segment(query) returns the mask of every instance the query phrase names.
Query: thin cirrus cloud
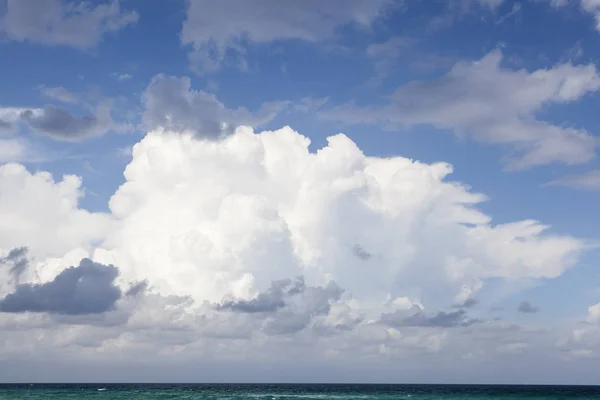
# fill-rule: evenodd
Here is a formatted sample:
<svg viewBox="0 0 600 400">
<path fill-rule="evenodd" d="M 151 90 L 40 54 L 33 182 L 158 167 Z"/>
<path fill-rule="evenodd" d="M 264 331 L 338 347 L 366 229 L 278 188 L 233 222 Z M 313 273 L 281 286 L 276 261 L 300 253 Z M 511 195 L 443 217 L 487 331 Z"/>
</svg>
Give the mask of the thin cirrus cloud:
<svg viewBox="0 0 600 400">
<path fill-rule="evenodd" d="M 600 170 L 592 170 L 585 173 L 576 175 L 571 175 L 551 181 L 544 186 L 562 186 L 574 188 L 578 189 L 593 190 L 600 190 Z"/>
<path fill-rule="evenodd" d="M 460 137 L 470 137 L 481 142 L 509 146 L 515 155 L 507 160 L 507 169 L 520 169 L 557 162 L 569 165 L 585 163 L 596 157 L 596 139 L 585 130 L 559 126 L 535 118 L 535 113 L 546 105 L 572 103 L 600 89 L 600 78 L 594 64 L 581 65 L 559 64 L 549 69 L 532 71 L 507 69 L 500 66 L 503 56 L 500 50 L 495 50 L 476 62 L 458 62 L 445 76 L 427 81 L 416 81 L 400 86 L 391 94 L 389 104 L 382 106 L 360 106 L 351 103 L 319 110 L 320 118 L 339 121 L 348 124 L 356 123 L 379 124 L 391 130 L 421 124 L 431 125 L 437 128 L 450 130 Z"/>
<path fill-rule="evenodd" d="M 213 72 L 220 68 L 227 60 L 227 56 L 233 53 L 237 58 L 235 62 L 239 65 L 244 65 L 243 57 L 245 44 L 250 43 L 262 44 L 282 40 L 300 40 L 310 42 L 320 42 L 332 37 L 337 28 L 349 24 L 368 26 L 379 17 L 385 8 L 400 3 L 388 0 L 374 0 L 370 1 L 354 0 L 346 1 L 334 0 L 325 2 L 312 0 L 299 2 L 291 0 L 269 0 L 251 4 L 243 1 L 235 0 L 227 0 L 216 2 L 208 0 L 188 1 L 186 16 L 181 33 L 181 45 L 192 47 L 189 56 L 192 69 L 198 73 Z"/>
<path fill-rule="evenodd" d="M 83 50 L 87 50 L 97 46 L 105 35 L 112 32 L 117 32 L 132 24 L 136 23 L 139 16 L 135 11 L 126 11 L 121 9 L 119 1 L 115 0 L 94 5 L 87 2 L 71 2 L 64 0 L 7 0 L 5 13 L 0 19 L 0 30 L 9 38 L 16 41 L 27 41 L 47 45 L 59 45 L 72 47 Z"/>
</svg>

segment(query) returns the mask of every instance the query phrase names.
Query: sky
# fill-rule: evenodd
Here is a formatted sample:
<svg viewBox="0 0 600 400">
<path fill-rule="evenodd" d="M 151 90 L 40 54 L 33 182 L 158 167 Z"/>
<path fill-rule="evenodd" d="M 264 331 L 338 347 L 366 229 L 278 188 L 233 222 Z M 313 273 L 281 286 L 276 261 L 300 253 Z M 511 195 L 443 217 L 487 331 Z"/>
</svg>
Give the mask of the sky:
<svg viewBox="0 0 600 400">
<path fill-rule="evenodd" d="M 311 382 L 464 383 L 535 383 L 600 384 L 596 369 L 600 356 L 600 272 L 599 268 L 600 132 L 600 2 L 596 0 L 170 0 L 0 0 L 0 382 Z"/>
</svg>

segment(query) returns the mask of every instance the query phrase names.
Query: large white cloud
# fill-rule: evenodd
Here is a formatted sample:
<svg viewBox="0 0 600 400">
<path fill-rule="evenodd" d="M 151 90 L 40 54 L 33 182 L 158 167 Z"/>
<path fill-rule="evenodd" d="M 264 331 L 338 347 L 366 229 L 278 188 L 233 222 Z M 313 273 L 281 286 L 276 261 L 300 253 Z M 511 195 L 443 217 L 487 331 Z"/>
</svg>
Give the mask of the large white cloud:
<svg viewBox="0 0 600 400">
<path fill-rule="evenodd" d="M 70 175 L 57 182 L 46 172 L 31 173 L 17 163 L 0 166 L 0 263 L 11 263 L 9 250 L 28 245 L 30 264 L 25 271 L 19 263 L 21 289 L 15 289 L 14 266 L 0 266 L 0 298 L 15 292 L 10 313 L 0 313 L 0 326 L 8 332 L 1 352 L 17 358 L 33 350 L 41 357 L 52 357 L 54 348 L 66 349 L 61 356 L 77 360 L 126 354 L 139 360 L 176 351 L 183 358 L 201 355 L 206 359 L 241 360 L 240 353 L 257 360 L 306 355 L 308 345 L 317 345 L 309 354 L 314 360 L 371 359 L 381 357 L 386 359 L 444 352 L 452 357 L 466 349 L 481 358 L 489 344 L 485 331 L 495 332 L 502 327 L 469 315 L 469 309 L 438 311 L 479 295 L 488 278 L 514 280 L 556 277 L 573 265 L 585 244 L 576 238 L 545 233 L 546 227 L 532 220 L 496 225 L 475 206 L 486 198 L 447 178 L 453 169 L 445 163 L 425 164 L 402 157 L 382 158 L 367 156 L 343 133 L 330 137 L 327 146 L 312 154 L 308 149 L 310 140 L 289 128 L 257 133 L 243 126 L 222 141 L 200 140 L 193 134 L 155 130 L 134 146 L 132 160 L 125 170 L 125 182 L 110 199 L 110 214 L 88 213 L 77 206 L 82 192 L 80 179 Z M 62 313 L 60 306 L 52 308 L 54 314 L 24 314 L 14 311 L 25 308 L 28 293 L 60 299 L 53 288 L 74 283 L 60 273 L 70 266 L 88 265 L 87 256 L 100 264 L 117 266 L 121 299 L 104 302 L 94 297 L 89 302 L 114 305 L 107 313 L 87 315 Z M 518 330 L 502 339 L 508 353 L 527 351 L 522 332 Z M 471 330 L 465 337 L 452 332 L 458 328 Z M 480 338 L 476 349 L 464 337 Z M 95 270 L 113 271 L 100 265 Z M 348 350 L 361 347 L 359 354 Z M 16 297 L 21 308 L 13 306 Z"/>
<path fill-rule="evenodd" d="M 120 228 L 108 236 L 103 246 L 108 252 L 98 251 L 99 260 L 117 264 L 128 279 L 146 279 L 164 294 L 190 295 L 199 300 L 217 301 L 230 292 L 238 296 L 247 296 L 259 289 L 266 289 L 271 280 L 303 275 L 312 283 L 326 283 L 330 278 L 363 301 L 383 301 L 385 296 L 398 296 L 442 282 L 450 287 L 452 299 L 466 282 L 473 285 L 488 277 L 521 278 L 556 277 L 572 264 L 583 245 L 577 239 L 542 234 L 546 227 L 533 220 L 493 226 L 488 217 L 473 207 L 485 198 L 446 178 L 453 168 L 443 163 L 428 165 L 400 157 L 383 159 L 365 156 L 349 138 L 343 135 L 330 136 L 328 146 L 313 154 L 308 151 L 309 139 L 288 128 L 256 134 L 247 128 L 241 128 L 221 142 L 200 141 L 191 136 L 159 131 L 151 133 L 134 147 L 133 159 L 125 172 L 126 181 L 110 200 L 112 214 L 120 220 Z"/>
<path fill-rule="evenodd" d="M 59 181 L 55 181 L 50 173 L 41 171 L 31 174 L 24 166 L 14 163 L 0 165 L 0 249 L 7 251 L 13 248 L 27 246 L 34 258 L 43 260 L 49 257 L 59 257 L 72 250 L 81 247 L 90 249 L 93 243 L 104 238 L 110 223 L 110 216 L 104 214 L 92 213 L 80 208 L 78 203 L 83 194 L 80 177 L 72 175 L 65 176 Z"/>
</svg>

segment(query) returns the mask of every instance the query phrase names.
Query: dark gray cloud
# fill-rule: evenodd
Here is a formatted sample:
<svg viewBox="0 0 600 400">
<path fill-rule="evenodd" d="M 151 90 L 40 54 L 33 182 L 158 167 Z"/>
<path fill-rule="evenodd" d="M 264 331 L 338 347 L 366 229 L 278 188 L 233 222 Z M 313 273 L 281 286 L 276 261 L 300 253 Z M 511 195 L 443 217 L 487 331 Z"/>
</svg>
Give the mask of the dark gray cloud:
<svg viewBox="0 0 600 400">
<path fill-rule="evenodd" d="M 112 115 L 112 100 L 108 99 L 103 99 L 95 105 L 86 104 L 82 104 L 89 112 L 81 117 L 74 114 L 68 109 L 64 107 L 50 104 L 45 105 L 43 109 L 39 110 L 27 110 L 22 112 L 20 116 L 23 121 L 40 134 L 46 135 L 58 140 L 75 142 L 84 140 L 88 138 L 103 135 L 110 131 L 121 132 L 127 132 L 132 130 L 131 125 L 126 123 L 118 123 L 113 120 Z"/>
<path fill-rule="evenodd" d="M 517 310 L 521 313 L 536 313 L 540 310 L 538 308 L 533 306 L 530 302 L 526 301 L 522 301 L 519 305 Z"/>
<path fill-rule="evenodd" d="M 453 305 L 452 307 L 461 309 L 462 308 L 471 308 L 475 307 L 478 303 L 478 301 L 477 300 L 473 298 L 469 298 L 462 303 Z"/>
<path fill-rule="evenodd" d="M 450 312 L 445 312 L 441 311 L 431 315 L 427 314 L 418 306 L 414 306 L 410 311 L 400 310 L 390 313 L 382 313 L 380 321 L 384 324 L 396 327 L 437 327 L 441 328 L 464 327 L 472 325 L 481 321 L 469 318 L 467 312 L 463 309 Z"/>
<path fill-rule="evenodd" d="M 137 296 L 138 295 L 146 291 L 147 290 L 149 285 L 147 281 L 142 281 L 134 283 L 126 292 L 125 295 L 131 297 Z"/>
<path fill-rule="evenodd" d="M 353 252 L 355 256 L 362 260 L 366 261 L 372 258 L 374 256 L 368 252 L 361 246 L 357 244 L 353 247 Z"/>
<path fill-rule="evenodd" d="M 324 287 L 319 286 L 315 287 L 308 287 L 304 294 L 304 308 L 312 315 L 326 315 L 329 313 L 331 306 L 331 302 L 339 300 L 344 292 L 344 290 L 333 281 L 331 281 Z"/>
<path fill-rule="evenodd" d="M 6 296 L 0 303 L 0 311 L 9 313 L 32 312 L 41 312 L 53 314 L 80 315 L 103 313 L 112 309 L 121 296 L 121 291 L 114 282 L 118 275 L 118 270 L 115 266 L 96 263 L 88 259 L 83 259 L 77 267 L 69 267 L 56 276 L 53 281 L 42 284 L 18 284 L 14 292 Z"/>
<path fill-rule="evenodd" d="M 275 313 L 268 318 L 263 328 L 264 333 L 271 335 L 283 335 L 296 333 L 306 328 L 315 316 L 325 316 L 329 314 L 331 307 L 331 303 L 340 299 L 344 290 L 331 280 L 326 287 L 306 287 L 302 293 L 295 302 L 289 304 L 284 308 Z"/>
<path fill-rule="evenodd" d="M 28 248 L 26 247 L 18 247 L 20 248 L 15 248 L 9 252 L 7 256 L 0 258 L 0 266 L 8 266 L 10 273 L 16 282 L 18 282 L 20 276 L 25 270 L 28 266 L 29 262 L 27 258 Z"/>
<path fill-rule="evenodd" d="M 301 331 L 309 325 L 311 320 L 311 315 L 308 313 L 297 313 L 291 310 L 286 310 L 277 314 L 276 317 L 268 320 L 263 329 L 264 332 L 269 335 L 284 335 L 293 334 Z"/>
<path fill-rule="evenodd" d="M 316 316 L 326 316 L 330 311 L 332 302 L 339 300 L 344 291 L 333 281 L 324 286 L 307 286 L 303 277 L 298 277 L 294 280 L 288 279 L 273 281 L 270 287 L 267 291 L 259 293 L 254 299 L 246 300 L 225 301 L 219 304 L 215 308 L 222 311 L 231 311 L 238 314 L 254 314 L 256 319 L 263 319 L 262 330 L 269 335 L 282 335 L 296 333 L 306 328 Z"/>
<path fill-rule="evenodd" d="M 52 105 L 45 105 L 41 115 L 35 115 L 33 111 L 29 110 L 25 111 L 21 114 L 21 118 L 33 128 L 41 133 L 46 134 L 55 138 L 68 141 L 79 140 L 82 138 L 93 135 L 99 124 L 98 118 L 93 115 L 85 115 L 80 117 L 73 115 L 70 111 L 63 107 Z"/>
<path fill-rule="evenodd" d="M 145 109 L 142 119 L 144 128 L 150 130 L 161 128 L 178 132 L 190 131 L 203 138 L 216 139 L 232 132 L 237 126 L 244 125 L 258 127 L 270 122 L 278 113 L 288 106 L 289 102 L 283 101 L 277 101 L 263 104 L 256 112 L 250 112 L 245 108 L 229 109 L 212 94 L 192 89 L 190 77 L 173 77 L 160 74 L 154 77 L 142 97 Z"/>
<path fill-rule="evenodd" d="M 265 292 L 260 293 L 256 298 L 249 300 L 226 301 L 221 304 L 217 305 L 217 309 L 224 310 L 229 310 L 237 312 L 250 313 L 273 312 L 286 306 L 285 298 L 297 295 L 305 291 L 305 283 L 303 277 L 299 277 L 293 282 L 289 279 L 273 281 L 270 288 Z"/>
</svg>

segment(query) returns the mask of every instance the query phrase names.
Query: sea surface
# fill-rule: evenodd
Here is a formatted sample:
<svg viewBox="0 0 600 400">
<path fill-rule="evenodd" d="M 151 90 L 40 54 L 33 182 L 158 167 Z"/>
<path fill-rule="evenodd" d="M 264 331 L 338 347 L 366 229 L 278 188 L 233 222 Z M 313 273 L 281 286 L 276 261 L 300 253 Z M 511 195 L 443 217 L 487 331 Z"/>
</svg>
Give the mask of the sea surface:
<svg viewBox="0 0 600 400">
<path fill-rule="evenodd" d="M 157 399 L 254 400 L 407 400 L 477 400 L 492 399 L 496 400 L 539 399 L 549 400 L 556 399 L 600 399 L 600 387 L 572 386 L 524 386 L 452 385 L 365 385 L 267 384 L 0 384 L 0 399 Z"/>
</svg>

